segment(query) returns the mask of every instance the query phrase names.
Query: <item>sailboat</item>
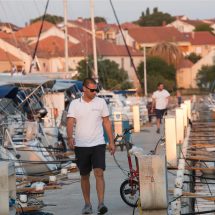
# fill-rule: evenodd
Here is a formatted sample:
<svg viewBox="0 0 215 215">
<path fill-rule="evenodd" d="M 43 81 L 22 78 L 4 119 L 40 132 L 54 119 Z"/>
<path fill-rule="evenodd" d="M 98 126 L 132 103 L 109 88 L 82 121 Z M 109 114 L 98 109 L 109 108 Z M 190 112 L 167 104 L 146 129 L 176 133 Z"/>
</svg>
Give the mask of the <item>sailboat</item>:
<svg viewBox="0 0 215 215">
<path fill-rule="evenodd" d="M 0 87 L 0 96 L 1 102 L 0 106 L 1 126 L 0 131 L 1 149 L 5 153 L 1 153 L 4 160 L 14 160 L 19 168 L 21 168 L 23 173 L 29 175 L 35 175 L 43 173 L 58 172 L 61 168 L 62 164 L 71 163 L 71 159 L 67 159 L 63 154 L 66 150 L 66 147 L 62 133 L 59 128 L 64 110 L 65 110 L 65 90 L 69 90 L 70 95 L 76 96 L 74 89 L 70 84 L 56 84 L 55 80 L 48 79 L 43 81 L 30 78 L 27 76 L 22 77 L 22 81 L 13 77 L 5 77 L 1 76 Z M 52 95 L 51 91 L 52 87 L 54 90 Z M 53 104 L 54 99 L 58 103 Z M 58 105 L 58 108 L 54 107 L 52 105 Z M 3 82 L 4 78 L 7 83 Z M 59 157 L 64 158 L 62 161 Z"/>
</svg>

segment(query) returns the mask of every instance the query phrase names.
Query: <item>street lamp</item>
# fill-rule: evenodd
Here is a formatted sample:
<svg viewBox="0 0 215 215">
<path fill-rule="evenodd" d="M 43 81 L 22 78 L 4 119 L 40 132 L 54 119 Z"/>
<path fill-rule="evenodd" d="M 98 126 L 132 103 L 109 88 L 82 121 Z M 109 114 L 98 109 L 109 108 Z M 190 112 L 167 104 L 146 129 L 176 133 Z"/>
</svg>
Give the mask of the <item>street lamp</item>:
<svg viewBox="0 0 215 215">
<path fill-rule="evenodd" d="M 146 48 L 147 47 L 143 46 L 144 61 L 144 95 L 147 96 L 148 95 L 147 90 L 147 78 L 146 63 Z"/>
</svg>

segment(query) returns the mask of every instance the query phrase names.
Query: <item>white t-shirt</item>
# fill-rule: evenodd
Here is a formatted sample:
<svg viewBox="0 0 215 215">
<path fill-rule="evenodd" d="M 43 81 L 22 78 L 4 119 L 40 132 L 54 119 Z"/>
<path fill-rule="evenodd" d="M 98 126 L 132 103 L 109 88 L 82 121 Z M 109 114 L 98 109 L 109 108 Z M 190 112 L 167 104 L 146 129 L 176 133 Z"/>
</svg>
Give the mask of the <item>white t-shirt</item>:
<svg viewBox="0 0 215 215">
<path fill-rule="evenodd" d="M 164 89 L 161 91 L 158 90 L 153 93 L 152 98 L 155 99 L 155 109 L 160 109 L 158 110 L 166 109 L 168 104 L 168 98 L 170 95 L 168 91 Z"/>
<path fill-rule="evenodd" d="M 98 145 L 105 144 L 104 137 L 103 127 L 102 125 L 103 121 L 102 117 L 106 117 L 109 116 L 109 111 L 106 103 L 104 99 L 97 97 L 96 96 L 93 100 L 88 103 L 83 100 L 83 98 L 76 99 L 71 102 L 68 112 L 67 117 L 72 117 L 76 119 L 75 134 L 75 145 L 79 147 L 90 147 Z"/>
</svg>

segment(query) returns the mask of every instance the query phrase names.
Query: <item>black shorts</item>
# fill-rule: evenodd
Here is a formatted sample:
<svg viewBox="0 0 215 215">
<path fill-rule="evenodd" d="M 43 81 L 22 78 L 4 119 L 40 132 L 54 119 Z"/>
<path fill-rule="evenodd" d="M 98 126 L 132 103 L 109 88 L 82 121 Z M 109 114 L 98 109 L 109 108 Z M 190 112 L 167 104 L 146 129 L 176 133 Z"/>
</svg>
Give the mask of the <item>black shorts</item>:
<svg viewBox="0 0 215 215">
<path fill-rule="evenodd" d="M 162 119 L 164 115 L 167 115 L 167 109 L 155 109 L 157 119 Z"/>
<path fill-rule="evenodd" d="M 77 165 L 79 169 L 80 173 L 80 175 L 87 175 L 91 172 L 92 168 L 99 168 L 105 170 L 106 166 L 105 162 L 105 158 L 106 144 L 101 144 L 103 145 L 99 145 L 91 147 L 75 147 L 75 153 L 77 161 Z"/>
</svg>

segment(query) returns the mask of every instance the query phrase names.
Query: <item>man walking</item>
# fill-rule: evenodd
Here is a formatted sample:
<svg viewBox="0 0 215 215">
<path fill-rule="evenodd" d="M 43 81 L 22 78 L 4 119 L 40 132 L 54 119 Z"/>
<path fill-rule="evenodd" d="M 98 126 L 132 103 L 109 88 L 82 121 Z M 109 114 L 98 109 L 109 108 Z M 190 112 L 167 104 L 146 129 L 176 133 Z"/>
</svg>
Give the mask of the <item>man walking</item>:
<svg viewBox="0 0 215 215">
<path fill-rule="evenodd" d="M 103 173 L 105 169 L 105 155 L 106 147 L 103 134 L 103 126 L 106 131 L 108 136 L 109 142 L 109 150 L 112 155 L 115 153 L 115 148 L 111 123 L 109 119 L 109 113 L 107 105 L 104 99 L 95 96 L 98 91 L 97 84 L 95 80 L 91 78 L 86 78 L 83 83 L 83 94 L 81 98 L 73 100 L 70 105 L 68 112 L 67 119 L 67 127 L 68 145 L 70 148 L 75 150 L 76 160 L 77 158 L 77 164 L 80 171 L 81 179 L 81 185 L 83 196 L 85 202 L 85 206 L 82 210 L 82 214 L 89 214 L 93 213 L 90 197 L 90 183 L 89 179 L 91 170 L 94 169 L 94 174 L 96 181 L 96 187 L 98 199 L 98 214 L 105 214 L 108 210 L 104 203 L 105 182 Z M 73 132 L 75 126 L 75 139 L 73 136 Z"/>
<path fill-rule="evenodd" d="M 169 98 L 170 95 L 168 91 L 164 89 L 164 87 L 163 83 L 158 83 L 157 87 L 157 91 L 154 92 L 152 96 L 152 107 L 151 111 L 152 113 L 155 107 L 155 111 L 157 120 L 157 133 L 160 133 L 160 128 L 161 120 L 163 117 L 163 115 L 167 113 L 167 109 Z"/>
</svg>

